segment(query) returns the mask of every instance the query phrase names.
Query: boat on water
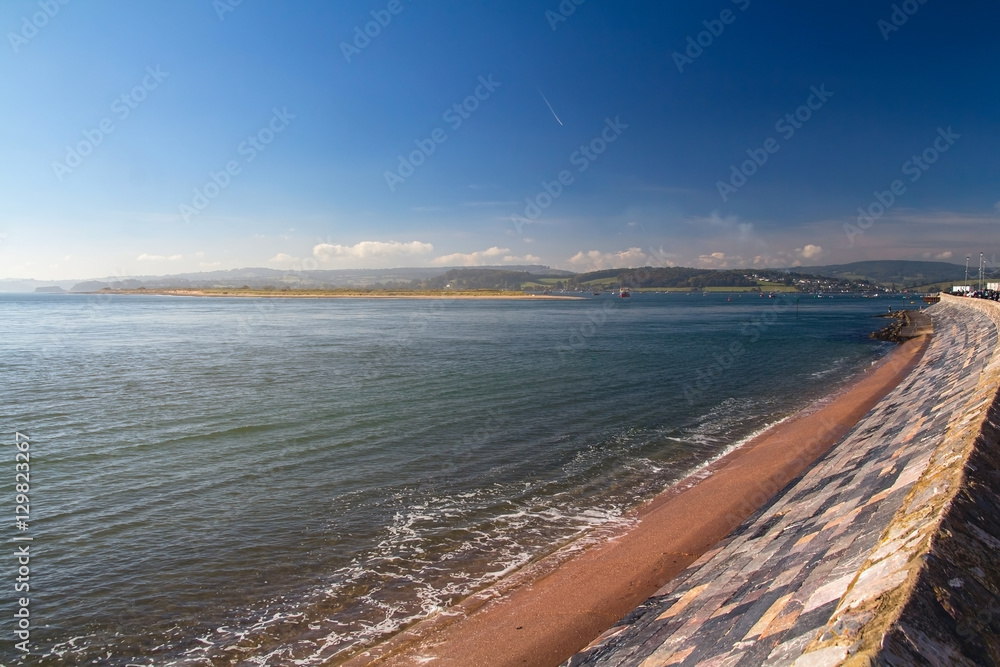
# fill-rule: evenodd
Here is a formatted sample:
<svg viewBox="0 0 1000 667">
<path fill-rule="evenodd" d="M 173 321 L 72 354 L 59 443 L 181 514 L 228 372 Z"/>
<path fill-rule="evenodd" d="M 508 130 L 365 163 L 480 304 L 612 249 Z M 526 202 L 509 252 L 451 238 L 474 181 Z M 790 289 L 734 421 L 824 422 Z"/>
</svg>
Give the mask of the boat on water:
<svg viewBox="0 0 1000 667">
<path fill-rule="evenodd" d="M 626 298 L 630 297 L 630 293 L 629 288 L 625 287 L 621 287 L 619 293 L 619 297 L 622 298 Z"/>
<path fill-rule="evenodd" d="M 595 290 L 591 293 L 595 296 L 599 296 L 601 293 L 601 291 L 599 290 Z"/>
</svg>

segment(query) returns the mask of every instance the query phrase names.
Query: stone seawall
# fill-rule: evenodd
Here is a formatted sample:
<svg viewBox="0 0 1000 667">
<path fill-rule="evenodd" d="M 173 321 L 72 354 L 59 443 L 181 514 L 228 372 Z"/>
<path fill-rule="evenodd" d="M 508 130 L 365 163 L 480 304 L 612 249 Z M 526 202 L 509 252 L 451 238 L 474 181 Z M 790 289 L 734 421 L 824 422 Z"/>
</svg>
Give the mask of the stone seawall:
<svg viewBox="0 0 1000 667">
<path fill-rule="evenodd" d="M 803 658 L 813 657 L 807 664 L 886 665 L 1000 665 L 1000 397 L 1000 345 L 980 374 L 978 386 L 963 410 L 960 421 L 948 431 L 922 477 L 916 483 L 818 641 L 808 648 Z M 1000 330 L 1000 304 L 989 301 L 944 297 L 948 302 L 981 311 Z M 838 628 L 861 627 L 856 637 L 838 636 Z M 882 582 L 865 590 L 869 582 Z"/>
<path fill-rule="evenodd" d="M 934 338 L 918 368 L 870 412 L 833 450 L 723 541 L 568 663 L 572 665 L 712 666 L 781 665 L 820 667 L 843 665 L 1000 665 L 1000 402 L 1000 303 L 947 297 L 927 311 L 934 323 Z"/>
</svg>

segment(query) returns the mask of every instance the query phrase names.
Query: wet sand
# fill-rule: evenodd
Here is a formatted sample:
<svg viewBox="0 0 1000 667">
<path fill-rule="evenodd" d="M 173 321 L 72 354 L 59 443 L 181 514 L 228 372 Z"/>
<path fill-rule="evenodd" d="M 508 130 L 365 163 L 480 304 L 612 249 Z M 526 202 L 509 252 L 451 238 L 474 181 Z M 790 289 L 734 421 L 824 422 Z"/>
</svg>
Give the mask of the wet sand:
<svg viewBox="0 0 1000 667">
<path fill-rule="evenodd" d="M 917 365 L 930 339 L 923 335 L 901 345 L 837 396 L 810 406 L 668 490 L 633 512 L 630 525 L 604 529 L 585 547 L 570 545 L 441 613 L 419 623 L 389 641 L 357 655 L 346 664 L 474 666 L 557 666 L 597 637 L 706 552 L 825 453 Z"/>
</svg>

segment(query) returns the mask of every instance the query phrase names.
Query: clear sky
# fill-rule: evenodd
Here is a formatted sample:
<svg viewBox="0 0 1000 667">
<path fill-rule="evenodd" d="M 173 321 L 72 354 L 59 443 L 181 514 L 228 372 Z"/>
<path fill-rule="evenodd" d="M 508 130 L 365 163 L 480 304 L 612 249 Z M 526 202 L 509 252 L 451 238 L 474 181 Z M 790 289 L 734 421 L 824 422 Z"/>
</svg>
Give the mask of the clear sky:
<svg viewBox="0 0 1000 667">
<path fill-rule="evenodd" d="M 994 1 L 775 1 L 443 0 L 105 0 L 4 0 L 0 5 L 0 152 L 0 278 L 76 279 L 263 266 L 294 269 L 538 263 L 575 270 L 648 265 L 730 267 L 814 265 L 873 259 L 942 259 L 964 264 L 966 254 L 982 252 L 995 263 L 1000 216 L 999 7 Z"/>
</svg>

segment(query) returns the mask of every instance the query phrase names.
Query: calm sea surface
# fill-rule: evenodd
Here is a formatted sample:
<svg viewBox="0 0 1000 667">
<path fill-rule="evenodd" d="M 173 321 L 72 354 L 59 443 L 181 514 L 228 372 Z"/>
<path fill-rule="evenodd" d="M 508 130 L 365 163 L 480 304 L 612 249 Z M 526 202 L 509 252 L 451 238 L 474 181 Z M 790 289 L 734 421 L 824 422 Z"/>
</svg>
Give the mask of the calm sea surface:
<svg viewBox="0 0 1000 667">
<path fill-rule="evenodd" d="M 635 294 L 629 301 L 608 295 L 577 301 L 298 300 L 0 294 L 0 425 L 4 555 L 0 554 L 0 662 L 14 665 L 16 598 L 29 595 L 31 655 L 24 664 L 187 665 L 311 665 L 377 642 L 596 526 L 605 524 L 759 430 L 847 381 L 891 348 L 864 337 L 885 323 L 871 316 L 909 303 L 901 299 L 728 296 Z M 30 519 L 24 532 L 15 527 L 15 430 L 30 435 Z M 14 593 L 17 568 L 14 537 L 30 537 L 30 593 Z"/>
</svg>

